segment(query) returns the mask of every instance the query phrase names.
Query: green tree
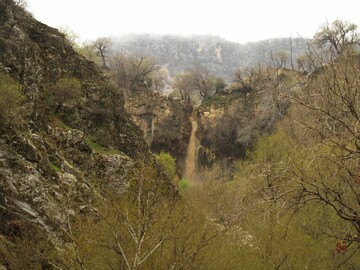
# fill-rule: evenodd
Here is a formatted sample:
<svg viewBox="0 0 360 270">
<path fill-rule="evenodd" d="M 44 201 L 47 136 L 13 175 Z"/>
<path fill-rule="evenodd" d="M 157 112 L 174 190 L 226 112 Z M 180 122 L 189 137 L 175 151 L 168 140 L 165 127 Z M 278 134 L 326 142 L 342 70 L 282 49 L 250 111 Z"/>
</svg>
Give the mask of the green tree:
<svg viewBox="0 0 360 270">
<path fill-rule="evenodd" d="M 156 158 L 162 167 L 164 168 L 164 172 L 168 175 L 170 179 L 173 179 L 175 177 L 176 173 L 176 161 L 169 153 L 165 152 L 161 152 L 161 153 L 156 155 Z"/>
<path fill-rule="evenodd" d="M 53 107 L 55 112 L 58 112 L 65 102 L 70 102 L 75 100 L 81 96 L 81 83 L 78 79 L 74 78 L 61 78 L 59 81 L 49 87 L 50 102 L 52 107 Z"/>
<path fill-rule="evenodd" d="M 329 219 L 323 220 L 329 225 L 321 228 L 322 235 L 333 237 L 333 244 L 338 240 L 347 251 L 335 257 L 334 268 L 348 261 L 353 262 L 352 256 L 358 252 L 360 244 L 359 201 L 360 187 L 358 183 L 360 177 L 358 168 L 360 159 L 360 139 L 357 127 L 359 121 L 360 109 L 358 84 L 360 76 L 360 60 L 351 48 L 345 51 L 333 62 L 324 67 L 313 75 L 304 87 L 298 88 L 291 93 L 279 92 L 281 97 L 291 102 L 290 118 L 293 122 L 288 119 L 282 127 L 285 133 L 276 132 L 274 136 L 259 141 L 255 151 L 251 156 L 252 160 L 258 165 L 256 175 L 259 182 L 254 189 L 258 191 L 259 197 L 272 209 L 280 205 L 279 212 L 275 215 L 280 216 L 292 211 L 298 212 L 305 208 L 316 209 L 329 213 Z"/>
<path fill-rule="evenodd" d="M 214 83 L 215 91 L 218 92 L 222 91 L 223 90 L 227 87 L 227 84 L 224 79 L 220 77 L 216 77 L 215 79 L 214 77 Z"/>
</svg>

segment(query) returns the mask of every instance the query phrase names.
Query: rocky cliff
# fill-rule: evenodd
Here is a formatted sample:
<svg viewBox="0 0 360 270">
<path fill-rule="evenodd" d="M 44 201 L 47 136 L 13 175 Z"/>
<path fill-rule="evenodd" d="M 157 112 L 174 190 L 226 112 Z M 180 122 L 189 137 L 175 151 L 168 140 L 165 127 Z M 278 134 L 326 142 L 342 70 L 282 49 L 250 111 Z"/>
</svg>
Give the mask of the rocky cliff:
<svg viewBox="0 0 360 270">
<path fill-rule="evenodd" d="M 0 73 L 17 83 L 24 98 L 22 102 L 23 114 L 0 123 L 0 268 L 9 269 L 17 269 L 11 262 L 7 246 L 12 244 L 6 239 L 16 231 L 22 230 L 20 224 L 29 224 L 33 227 L 40 228 L 56 238 L 56 232 L 63 224 L 69 214 L 75 214 L 86 208 L 94 194 L 94 186 L 122 191 L 126 185 L 126 177 L 136 161 L 145 158 L 148 149 L 140 131 L 130 119 L 124 108 L 124 96 L 95 65 L 76 53 L 60 32 L 37 21 L 29 14 L 9 0 L 0 0 Z M 49 104 L 50 89 L 64 78 L 72 78 L 80 82 L 80 93 L 75 99 L 62 101 L 61 105 L 55 110 Z M 0 81 L 0 88 L 6 87 Z"/>
<path fill-rule="evenodd" d="M 192 105 L 179 99 L 176 99 L 161 95 L 153 92 L 148 89 L 139 89 L 132 91 L 124 89 L 125 103 L 125 107 L 138 127 L 142 130 L 145 140 L 152 151 L 159 154 L 161 151 L 168 152 L 177 159 L 179 168 L 182 168 L 191 131 L 191 124 L 190 119 L 193 107 Z"/>
<path fill-rule="evenodd" d="M 204 99 L 199 109 L 198 119 L 199 123 L 199 128 L 198 135 L 200 147 L 198 149 L 199 163 L 205 166 L 212 163 L 216 160 L 232 160 L 244 158 L 247 150 L 249 150 L 260 136 L 270 133 L 278 119 L 282 118 L 286 113 L 289 103 L 283 97 L 301 85 L 304 80 L 304 75 L 292 70 L 285 69 L 267 70 L 267 71 L 255 72 L 241 83 L 235 83 L 223 91 L 216 93 L 212 96 Z"/>
</svg>

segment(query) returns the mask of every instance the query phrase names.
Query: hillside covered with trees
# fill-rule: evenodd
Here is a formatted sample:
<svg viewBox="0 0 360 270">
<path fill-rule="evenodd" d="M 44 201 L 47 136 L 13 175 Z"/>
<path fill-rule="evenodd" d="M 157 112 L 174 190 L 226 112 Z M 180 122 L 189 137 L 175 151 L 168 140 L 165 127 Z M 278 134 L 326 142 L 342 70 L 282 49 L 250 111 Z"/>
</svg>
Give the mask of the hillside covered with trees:
<svg viewBox="0 0 360 270">
<path fill-rule="evenodd" d="M 311 40 L 281 39 L 241 45 L 210 37 L 181 38 L 169 36 L 155 37 L 147 35 L 118 40 L 100 37 L 92 42 L 77 44 L 70 30 L 52 28 L 35 20 L 24 8 L 25 1 L 0 0 L 0 270 L 34 269 L 50 270 L 135 269 L 334 269 L 354 270 L 360 268 L 360 71 L 359 34 L 355 24 L 339 20 L 323 25 Z"/>
<path fill-rule="evenodd" d="M 204 65 L 213 75 L 222 77 L 227 81 L 233 80 L 232 74 L 241 67 L 255 67 L 260 64 L 265 65 L 270 65 L 273 60 L 282 62 L 283 67 L 287 67 L 296 66 L 296 59 L 307 50 L 307 40 L 300 38 L 282 38 L 242 44 L 227 41 L 215 36 L 203 36 L 185 37 L 165 35 L 166 36 L 146 35 L 135 35 L 115 38 L 113 47 L 115 51 L 132 54 L 137 53 L 153 56 L 161 66 L 165 66 L 173 77 L 176 73 L 182 72 L 194 66 L 200 65 Z"/>
</svg>

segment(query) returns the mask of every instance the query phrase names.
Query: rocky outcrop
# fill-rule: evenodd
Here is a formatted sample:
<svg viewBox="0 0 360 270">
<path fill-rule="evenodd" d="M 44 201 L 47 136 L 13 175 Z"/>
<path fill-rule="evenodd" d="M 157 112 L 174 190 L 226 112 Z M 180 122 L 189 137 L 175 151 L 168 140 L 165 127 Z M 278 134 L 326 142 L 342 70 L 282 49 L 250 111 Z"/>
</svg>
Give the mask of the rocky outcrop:
<svg viewBox="0 0 360 270">
<path fill-rule="evenodd" d="M 117 191 L 121 194 L 127 186 L 127 176 L 137 159 L 144 159 L 148 152 L 148 148 L 142 137 L 142 133 L 132 121 L 124 108 L 124 98 L 122 93 L 93 63 L 76 53 L 60 32 L 37 21 L 29 14 L 9 0 L 0 0 L 0 72 L 8 74 L 20 84 L 25 100 L 23 104 L 25 113 L 21 117 L 23 121 L 19 124 L 10 125 L 0 122 L 0 238 L 5 239 L 14 223 L 30 224 L 56 236 L 68 215 L 74 215 L 87 206 L 95 195 L 94 186 L 104 190 L 109 189 Z M 62 78 L 76 78 L 81 84 L 81 95 L 75 100 L 65 103 L 55 112 L 48 105 L 48 88 Z M 0 267 L 7 265 L 3 258 L 4 246 L 0 241 Z"/>
<path fill-rule="evenodd" d="M 76 53 L 61 33 L 55 29 L 49 27 L 33 19 L 30 15 L 20 8 L 13 5 L 11 0 L 3 0 L 0 34 L 0 64 L 14 78 L 22 84 L 24 93 L 27 98 L 27 109 L 32 119 L 32 129 L 43 129 L 47 126 L 40 126 L 47 120 L 43 106 L 48 94 L 46 90 L 61 78 L 72 77 L 80 79 L 82 87 L 82 96 L 73 104 L 68 104 L 61 109 L 58 114 L 63 122 L 73 128 L 81 130 L 88 136 L 92 136 L 101 130 L 107 130 L 111 137 L 111 142 L 108 146 L 120 148 L 127 154 L 134 156 L 141 152 L 136 150 L 141 148 L 142 141 L 137 130 L 130 127 L 130 120 L 123 107 L 124 101 L 121 92 L 112 85 L 109 80 L 93 63 Z"/>
<path fill-rule="evenodd" d="M 198 150 L 199 161 L 203 166 L 208 165 L 217 160 L 226 160 L 230 161 L 245 157 L 247 150 L 253 146 L 259 136 L 271 132 L 276 122 L 286 113 L 289 103 L 284 97 L 301 84 L 304 79 L 304 75 L 291 70 L 280 69 L 275 71 L 269 71 L 267 75 L 253 76 L 252 82 L 247 85 L 234 84 L 225 90 L 205 99 L 199 109 L 199 126 L 198 137 L 201 145 Z"/>
<path fill-rule="evenodd" d="M 179 167 L 182 167 L 183 159 L 185 158 L 187 146 L 191 131 L 191 123 L 190 119 L 192 111 L 192 105 L 184 102 L 179 99 L 175 99 L 152 92 L 148 89 L 137 89 L 139 90 L 132 91 L 124 90 L 125 100 L 125 107 L 131 115 L 133 120 L 140 128 L 143 131 L 144 137 L 151 150 L 156 153 L 163 151 L 168 152 L 177 159 L 179 163 Z"/>
</svg>

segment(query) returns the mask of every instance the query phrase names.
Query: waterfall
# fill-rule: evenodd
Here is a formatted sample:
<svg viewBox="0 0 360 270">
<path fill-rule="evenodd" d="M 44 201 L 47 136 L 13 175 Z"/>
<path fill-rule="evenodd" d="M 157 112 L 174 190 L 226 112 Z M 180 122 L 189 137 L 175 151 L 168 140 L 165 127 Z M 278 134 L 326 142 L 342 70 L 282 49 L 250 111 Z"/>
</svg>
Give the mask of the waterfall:
<svg viewBox="0 0 360 270">
<path fill-rule="evenodd" d="M 198 125 L 197 124 L 197 119 L 196 115 L 197 111 L 195 108 L 192 113 L 191 120 L 192 129 L 188 145 L 185 162 L 184 174 L 184 178 L 188 179 L 189 180 L 193 180 L 196 172 L 196 162 L 197 164 L 196 155 L 196 133 Z"/>
</svg>

